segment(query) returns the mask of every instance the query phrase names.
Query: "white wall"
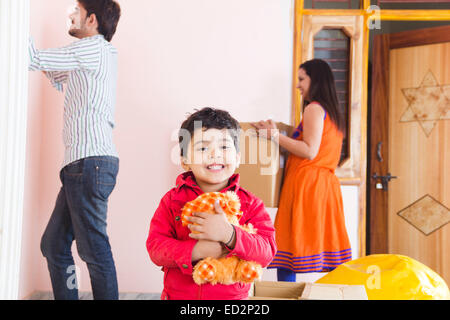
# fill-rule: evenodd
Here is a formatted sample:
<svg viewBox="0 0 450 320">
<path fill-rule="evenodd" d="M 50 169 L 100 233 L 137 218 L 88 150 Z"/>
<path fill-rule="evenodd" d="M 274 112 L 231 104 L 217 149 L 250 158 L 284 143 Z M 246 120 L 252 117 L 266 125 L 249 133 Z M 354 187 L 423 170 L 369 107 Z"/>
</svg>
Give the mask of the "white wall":
<svg viewBox="0 0 450 320">
<path fill-rule="evenodd" d="M 113 42 L 119 51 L 119 75 L 115 138 L 121 160 L 117 187 L 110 198 L 109 223 L 108 230 L 118 273 L 119 288 L 121 292 L 159 292 L 162 288 L 163 273 L 149 260 L 145 245 L 151 218 L 162 196 L 173 186 L 181 168 L 170 161 L 172 151 L 178 144 L 172 137 L 187 114 L 197 107 L 212 106 L 226 109 L 240 121 L 251 121 L 269 118 L 290 123 L 293 49 L 293 0 L 127 0 L 121 2 L 123 15 Z M 24 237 L 22 277 L 22 297 L 34 290 L 50 290 L 51 286 L 45 261 L 39 251 L 39 242 L 54 205 L 59 187 L 58 174 L 62 160 L 61 126 L 63 97 L 52 89 L 43 76 L 32 74 L 30 95 L 37 98 L 30 102 L 30 121 L 29 144 L 30 153 L 29 164 L 25 227 L 29 232 Z M 72 41 L 66 34 L 65 20 L 66 8 L 73 1 L 31 0 L 32 33 L 35 37 L 37 47 L 60 46 Z M 76 258 L 82 270 L 81 290 L 91 290 L 86 267 Z M 345 201 L 345 206 L 351 209 L 358 200 L 351 191 Z M 350 230 L 358 220 L 348 222 Z M 351 212 L 348 217 L 357 216 Z"/>
</svg>

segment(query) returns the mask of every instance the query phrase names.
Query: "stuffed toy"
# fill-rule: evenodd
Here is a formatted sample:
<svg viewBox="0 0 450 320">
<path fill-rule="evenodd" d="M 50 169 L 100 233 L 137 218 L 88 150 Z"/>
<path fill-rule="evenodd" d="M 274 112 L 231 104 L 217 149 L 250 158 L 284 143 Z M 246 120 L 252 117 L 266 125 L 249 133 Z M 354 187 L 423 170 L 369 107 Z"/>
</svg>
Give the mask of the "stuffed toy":
<svg viewBox="0 0 450 320">
<path fill-rule="evenodd" d="M 249 261 L 242 260 L 235 256 L 225 257 L 218 259 L 209 257 L 199 261 L 194 268 L 193 275 L 193 279 L 197 285 L 201 285 L 206 283 L 230 285 L 238 282 L 245 283 L 250 283 L 261 277 L 262 271 L 262 267 L 258 263 Z M 183 226 L 186 226 L 191 223 L 185 219 L 190 216 L 195 212 L 203 212 L 211 214 L 216 214 L 214 204 L 218 200 L 227 217 L 228 221 L 234 226 L 242 229 L 251 234 L 255 234 L 256 230 L 251 224 L 245 225 L 240 225 L 239 221 L 242 216 L 240 209 L 240 200 L 236 193 L 229 191 L 225 193 L 216 192 L 204 193 L 191 202 L 186 203 L 182 210 L 181 214 Z"/>
</svg>

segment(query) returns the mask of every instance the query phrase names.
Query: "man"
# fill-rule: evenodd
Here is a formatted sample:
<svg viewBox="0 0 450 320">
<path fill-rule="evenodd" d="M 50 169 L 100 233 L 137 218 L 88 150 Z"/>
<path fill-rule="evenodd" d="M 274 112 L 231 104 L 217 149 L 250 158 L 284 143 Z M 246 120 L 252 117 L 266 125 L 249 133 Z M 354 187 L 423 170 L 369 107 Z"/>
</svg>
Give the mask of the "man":
<svg viewBox="0 0 450 320">
<path fill-rule="evenodd" d="M 55 207 L 41 241 L 41 250 L 47 261 L 55 299 L 74 300 L 78 299 L 78 287 L 75 273 L 76 269 L 71 250 L 73 239 L 76 243 L 79 255 L 88 267 L 94 299 L 111 300 L 118 300 L 118 288 L 115 266 L 106 230 L 107 207 L 108 199 L 115 186 L 119 163 L 118 156 L 112 138 L 112 130 L 114 126 L 114 116 L 117 75 L 117 50 L 109 43 L 114 35 L 121 13 L 120 6 L 114 0 L 79 0 L 70 18 L 72 23 L 68 34 L 79 39 L 70 45 L 59 49 L 36 50 L 32 39 L 29 46 L 30 62 L 29 70 L 42 70 L 60 92 L 66 86 L 63 136 L 65 147 L 64 163 L 60 175 L 62 186 L 56 201 Z"/>
</svg>

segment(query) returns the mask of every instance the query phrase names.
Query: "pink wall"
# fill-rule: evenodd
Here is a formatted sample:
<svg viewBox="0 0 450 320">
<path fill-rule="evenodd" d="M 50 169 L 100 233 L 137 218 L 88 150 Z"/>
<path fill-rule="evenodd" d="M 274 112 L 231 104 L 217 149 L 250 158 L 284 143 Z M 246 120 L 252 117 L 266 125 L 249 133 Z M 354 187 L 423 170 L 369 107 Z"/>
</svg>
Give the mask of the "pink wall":
<svg viewBox="0 0 450 320">
<path fill-rule="evenodd" d="M 37 289 L 50 289 L 50 282 L 45 262 L 40 252 L 40 238 L 43 232 L 56 199 L 56 193 L 59 187 L 58 170 L 63 154 L 61 133 L 62 127 L 63 96 L 55 91 L 41 73 L 31 72 L 29 83 L 29 107 L 28 111 L 27 158 L 23 228 L 21 280 L 20 284 L 19 297 L 24 297 Z M 70 37 L 63 32 L 56 31 L 65 29 L 65 10 L 72 1 L 59 1 L 46 6 L 43 5 L 51 2 L 32 0 L 31 5 L 31 11 L 30 32 L 39 47 L 53 47 L 70 41 Z"/>
<path fill-rule="evenodd" d="M 185 117 L 194 107 L 213 106 L 228 109 L 239 121 L 251 121 L 272 117 L 280 121 L 289 122 L 291 100 L 292 46 L 292 1 L 264 0 L 234 0 L 222 1 L 200 0 L 128 0 L 121 2 L 123 16 L 113 43 L 119 49 L 119 75 L 115 138 L 121 160 L 118 184 L 110 199 L 109 222 L 108 229 L 118 272 L 119 288 L 121 292 L 159 292 L 162 287 L 162 272 L 149 260 L 145 247 L 145 242 L 151 217 L 161 198 L 174 184 L 176 176 L 182 171 L 171 159 L 171 154 L 178 143 L 171 136 Z M 41 73 L 30 73 L 30 89 L 26 202 L 25 207 L 20 297 L 24 297 L 36 290 L 50 290 L 51 286 L 45 261 L 40 252 L 39 242 L 53 208 L 60 185 L 58 178 L 63 152 L 61 133 L 63 95 L 55 91 Z M 69 0 L 31 0 L 31 32 L 38 48 L 63 46 L 73 40 L 66 33 L 66 9 L 74 2 Z M 76 260 L 81 268 L 81 291 L 90 290 L 89 277 L 84 264 L 77 256 Z"/>
</svg>

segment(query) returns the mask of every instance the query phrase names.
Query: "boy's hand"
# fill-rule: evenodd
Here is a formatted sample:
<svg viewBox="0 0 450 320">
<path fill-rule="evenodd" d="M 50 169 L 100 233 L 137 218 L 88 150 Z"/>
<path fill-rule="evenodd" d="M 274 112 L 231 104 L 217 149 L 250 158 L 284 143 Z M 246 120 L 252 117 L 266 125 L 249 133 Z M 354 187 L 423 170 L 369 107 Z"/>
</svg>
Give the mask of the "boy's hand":
<svg viewBox="0 0 450 320">
<path fill-rule="evenodd" d="M 209 257 L 213 258 L 218 259 L 222 257 L 227 254 L 227 252 L 222 245 L 218 242 L 211 241 L 207 240 L 199 240 L 195 246 L 192 252 L 192 260 L 193 262 Z"/>
<path fill-rule="evenodd" d="M 187 218 L 188 221 L 195 224 L 189 224 L 189 230 L 199 232 L 196 234 L 192 233 L 191 232 L 189 236 L 194 239 L 201 240 L 207 240 L 220 242 L 224 243 L 228 243 L 233 235 L 234 234 L 233 227 L 228 221 L 225 213 L 217 200 L 215 204 L 215 209 L 217 214 L 212 214 L 199 212 L 195 212 L 192 216 Z"/>
</svg>

